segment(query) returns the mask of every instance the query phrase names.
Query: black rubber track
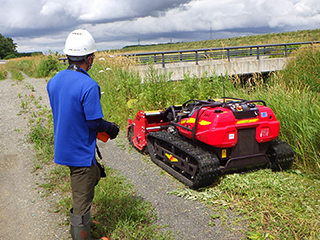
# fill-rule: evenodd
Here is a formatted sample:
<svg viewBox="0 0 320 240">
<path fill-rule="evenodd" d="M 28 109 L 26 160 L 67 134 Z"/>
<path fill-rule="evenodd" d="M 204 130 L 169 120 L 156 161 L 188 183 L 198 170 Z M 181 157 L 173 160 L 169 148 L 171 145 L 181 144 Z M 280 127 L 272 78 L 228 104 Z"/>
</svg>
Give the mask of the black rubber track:
<svg viewBox="0 0 320 240">
<path fill-rule="evenodd" d="M 188 142 L 180 137 L 169 133 L 165 131 L 158 132 L 152 132 L 148 134 L 147 139 L 147 143 L 149 151 L 150 156 L 153 162 L 165 170 L 180 181 L 191 188 L 195 189 L 207 186 L 213 183 L 215 179 L 219 176 L 219 161 L 216 155 L 208 152 L 197 146 L 195 146 L 190 142 Z M 166 150 L 170 151 L 171 147 L 177 148 L 191 159 L 198 169 L 196 173 L 194 178 L 190 178 L 177 169 L 170 166 L 172 165 L 165 160 L 167 159 L 161 159 L 155 154 L 154 147 L 155 142 L 159 145 L 166 148 Z"/>
<path fill-rule="evenodd" d="M 273 140 L 271 143 L 267 152 L 269 158 L 271 163 L 271 169 L 276 171 L 280 170 L 284 170 L 289 168 L 292 166 L 294 159 L 294 152 L 291 146 L 285 142 L 284 142 L 280 140 Z"/>
</svg>

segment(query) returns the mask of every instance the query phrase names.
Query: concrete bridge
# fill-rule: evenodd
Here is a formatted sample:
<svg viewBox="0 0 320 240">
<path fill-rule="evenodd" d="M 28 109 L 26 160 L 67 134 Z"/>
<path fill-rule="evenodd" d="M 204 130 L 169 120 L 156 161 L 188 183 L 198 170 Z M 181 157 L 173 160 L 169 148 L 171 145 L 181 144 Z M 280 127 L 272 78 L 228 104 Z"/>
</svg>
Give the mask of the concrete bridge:
<svg viewBox="0 0 320 240">
<path fill-rule="evenodd" d="M 153 68 L 157 70 L 161 74 L 171 75 L 169 80 L 182 80 L 187 73 L 191 77 L 195 76 L 200 78 L 206 74 L 207 76 L 222 75 L 240 75 L 256 73 L 260 73 L 271 72 L 281 70 L 285 67 L 287 63 L 290 58 L 272 58 L 264 57 L 259 59 L 259 60 L 254 57 L 249 58 L 235 58 L 228 61 L 227 59 L 215 60 L 210 59 L 199 61 L 198 65 L 193 62 L 185 62 L 169 63 L 164 67 L 158 64 L 153 64 Z M 139 72 L 140 76 L 144 79 L 149 70 L 149 65 L 137 65 L 130 68 Z"/>
<path fill-rule="evenodd" d="M 182 50 L 174 51 L 156 52 L 138 53 L 122 54 L 122 56 L 128 57 L 134 59 L 137 64 L 130 67 L 137 72 L 138 70 L 143 80 L 150 69 L 150 63 L 156 71 L 170 76 L 170 80 L 183 80 L 185 73 L 191 76 L 202 77 L 204 73 L 208 76 L 219 75 L 240 75 L 258 73 L 263 73 L 276 71 L 284 69 L 291 57 L 290 55 L 297 49 L 301 47 L 311 47 L 315 44 L 319 44 L 320 42 L 302 42 L 298 43 L 273 44 L 265 45 L 259 45 L 232 47 L 204 49 Z"/>
</svg>

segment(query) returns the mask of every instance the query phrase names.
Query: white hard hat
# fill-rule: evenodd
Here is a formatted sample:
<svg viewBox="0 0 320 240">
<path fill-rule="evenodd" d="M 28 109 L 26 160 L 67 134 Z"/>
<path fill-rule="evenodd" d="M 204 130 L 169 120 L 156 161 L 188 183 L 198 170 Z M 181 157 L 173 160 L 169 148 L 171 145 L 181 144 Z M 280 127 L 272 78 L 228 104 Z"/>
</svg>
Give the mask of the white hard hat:
<svg viewBox="0 0 320 240">
<path fill-rule="evenodd" d="M 63 51 L 66 55 L 71 56 L 84 56 L 88 55 L 97 51 L 95 42 L 92 36 L 88 31 L 82 29 L 78 29 L 73 31 L 68 35 L 68 36 L 65 43 L 65 47 Z"/>
</svg>

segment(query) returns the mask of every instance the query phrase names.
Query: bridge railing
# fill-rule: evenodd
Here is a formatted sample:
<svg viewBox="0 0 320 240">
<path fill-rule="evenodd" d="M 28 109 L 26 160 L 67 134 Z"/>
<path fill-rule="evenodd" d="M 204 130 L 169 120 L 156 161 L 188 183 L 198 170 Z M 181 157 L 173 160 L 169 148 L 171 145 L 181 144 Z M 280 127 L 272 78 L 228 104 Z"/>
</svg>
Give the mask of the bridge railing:
<svg viewBox="0 0 320 240">
<path fill-rule="evenodd" d="M 256 45 L 230 47 L 210 48 L 196 49 L 184 50 L 170 51 L 148 52 L 135 53 L 121 54 L 122 56 L 134 59 L 138 65 L 139 64 L 143 65 L 148 63 L 161 64 L 165 69 L 165 65 L 169 63 L 186 62 L 194 62 L 195 64 L 199 64 L 199 61 L 208 60 L 208 59 L 215 60 L 227 59 L 229 62 L 233 59 L 238 58 L 254 57 L 258 60 L 262 57 L 287 57 L 293 52 L 297 49 L 301 47 L 309 47 L 320 43 L 320 41 L 316 41 L 314 42 L 306 42 L 290 43 L 278 44 Z M 58 58 L 66 63 L 67 58 Z"/>
<path fill-rule="evenodd" d="M 234 58 L 240 58 L 253 57 L 259 60 L 260 58 L 265 56 L 270 57 L 288 57 L 292 52 L 301 47 L 309 47 L 320 43 L 320 40 L 315 42 L 309 42 L 289 43 L 279 44 L 257 45 L 244 46 L 232 47 L 210 48 L 183 50 L 172 51 L 150 52 L 134 53 L 122 54 L 122 56 L 132 58 L 139 64 L 149 64 L 147 63 L 161 64 L 165 68 L 166 63 L 189 62 L 195 62 L 195 64 L 199 64 L 199 61 L 211 59 L 212 60 L 218 60 L 225 59 L 229 61 Z"/>
</svg>

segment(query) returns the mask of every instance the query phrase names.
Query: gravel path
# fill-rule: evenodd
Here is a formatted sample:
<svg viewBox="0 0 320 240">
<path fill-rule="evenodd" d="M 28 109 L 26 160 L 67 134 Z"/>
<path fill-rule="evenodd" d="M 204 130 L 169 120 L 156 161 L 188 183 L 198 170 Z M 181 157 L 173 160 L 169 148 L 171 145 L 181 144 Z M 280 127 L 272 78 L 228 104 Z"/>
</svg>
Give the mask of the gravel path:
<svg viewBox="0 0 320 240">
<path fill-rule="evenodd" d="M 18 240 L 69 239 L 68 226 L 59 225 L 66 220 L 66 216 L 54 213 L 54 203 L 58 201 L 59 195 L 54 193 L 48 197 L 43 197 L 43 191 L 39 184 L 45 183 L 46 173 L 55 165 L 46 166 L 40 170 L 34 171 L 34 151 L 31 144 L 26 141 L 26 135 L 28 131 L 28 115 L 24 113 L 20 115 L 21 109 L 21 100 L 19 96 L 33 95 L 37 98 L 42 95 L 42 104 L 49 106 L 46 90 L 46 81 L 42 79 L 32 79 L 25 76 L 25 81 L 12 81 L 9 76 L 7 80 L 0 81 L 0 177 L 1 181 L 0 196 L 0 240 Z M 119 141 L 110 141 L 106 143 L 98 142 L 103 158 L 102 163 L 117 170 L 129 180 L 134 186 L 138 195 L 151 202 L 155 209 L 159 218 L 157 223 L 166 226 L 164 230 L 171 230 L 175 235 L 177 239 L 197 239 L 201 240 L 224 239 L 241 239 L 240 227 L 223 227 L 221 221 L 215 220 L 215 226 L 208 226 L 211 215 L 215 213 L 213 209 L 209 208 L 202 203 L 186 200 L 168 193 L 185 187 L 182 184 L 165 173 L 145 156 L 127 146 L 126 139 Z M 232 211 L 227 213 L 233 219 Z"/>
<path fill-rule="evenodd" d="M 34 171 L 34 152 L 32 146 L 27 141 L 26 135 L 29 129 L 28 124 L 28 117 L 31 113 L 26 113 L 18 114 L 22 111 L 21 104 L 22 98 L 18 97 L 32 94 L 37 98 L 42 95 L 44 104 L 48 104 L 46 96 L 45 84 L 45 80 L 41 79 L 33 79 L 27 78 L 23 81 L 14 81 L 9 79 L 0 81 L 0 179 L 1 183 L 0 194 L 0 240 L 59 239 L 66 239 L 68 231 L 67 227 L 57 225 L 64 221 L 64 216 L 53 213 L 55 208 L 54 204 L 58 196 L 43 197 L 43 189 L 37 185 L 45 183 L 46 174 L 52 166 L 46 166 L 40 171 Z M 35 92 L 32 91 L 31 86 L 35 88 Z"/>
</svg>

